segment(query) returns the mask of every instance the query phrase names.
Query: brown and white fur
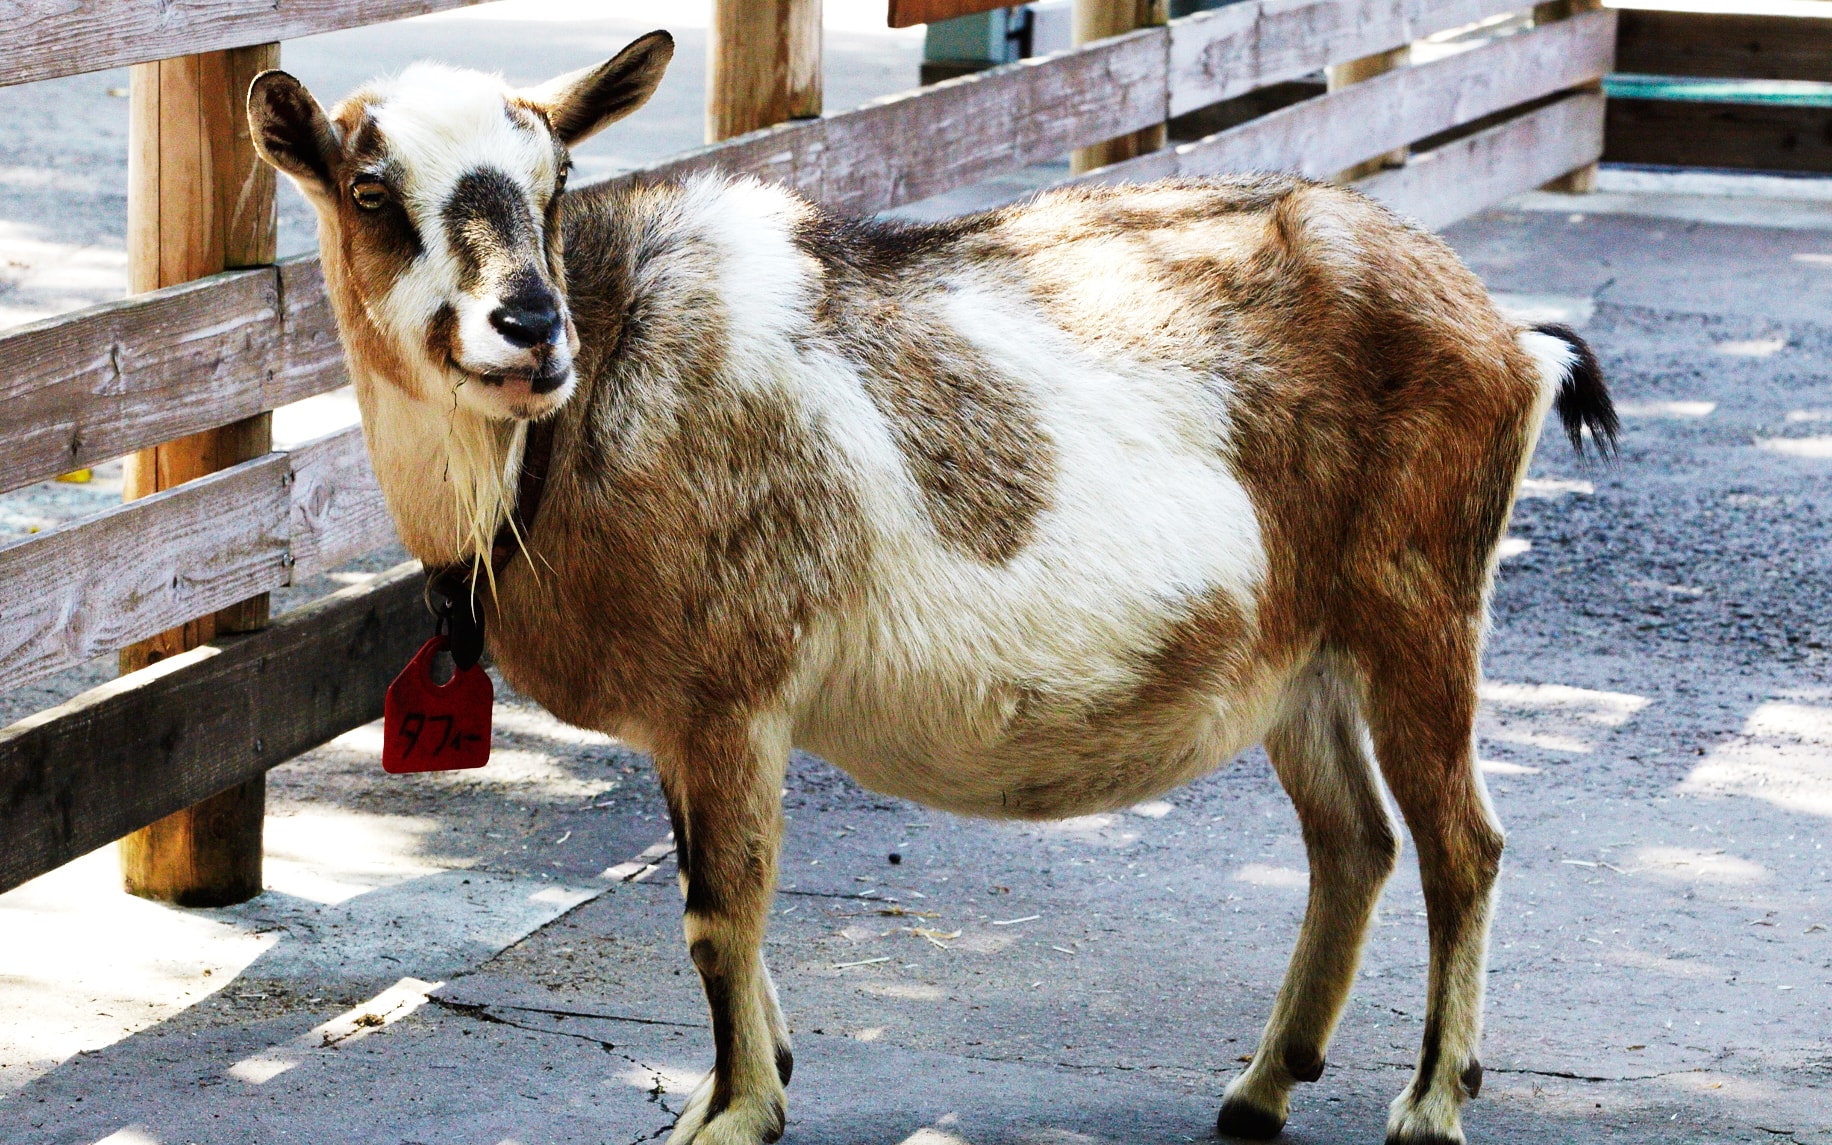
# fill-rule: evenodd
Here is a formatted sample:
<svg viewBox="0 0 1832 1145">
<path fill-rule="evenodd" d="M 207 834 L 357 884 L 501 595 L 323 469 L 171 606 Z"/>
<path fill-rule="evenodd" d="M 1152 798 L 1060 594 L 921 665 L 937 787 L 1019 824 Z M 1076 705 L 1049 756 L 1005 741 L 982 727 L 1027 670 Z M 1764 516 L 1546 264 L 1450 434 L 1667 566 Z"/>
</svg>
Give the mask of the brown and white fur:
<svg viewBox="0 0 1832 1145">
<path fill-rule="evenodd" d="M 790 1038 L 760 951 L 782 828 L 778 794 L 792 744 L 826 756 L 871 788 L 968 815 L 1051 818 L 1122 807 L 1197 777 L 1262 741 L 1301 818 L 1312 870 L 1309 906 L 1288 975 L 1252 1064 L 1228 1087 L 1219 1121 L 1224 1132 L 1271 1137 L 1283 1124 L 1293 1083 L 1315 1079 L 1356 970 L 1370 913 L 1398 852 L 1382 781 L 1415 836 L 1430 916 L 1429 1010 L 1416 1077 L 1391 1107 L 1389 1141 L 1460 1141 L 1459 1106 L 1477 1091 L 1486 932 L 1503 839 L 1476 765 L 1471 736 L 1488 591 L 1516 487 L 1553 401 L 1572 435 L 1615 428 L 1595 362 L 1570 333 L 1519 330 L 1445 245 L 1354 193 L 1282 175 L 1047 193 L 1023 205 L 920 228 L 837 218 L 782 188 L 721 177 L 560 193 L 568 147 L 645 101 L 673 51 L 657 32 L 605 65 L 518 92 L 489 76 L 422 65 L 357 92 L 327 115 L 290 75 L 266 73 L 250 91 L 253 138 L 318 208 L 324 266 L 377 474 L 404 541 L 429 566 L 477 558 L 509 508 L 528 419 L 554 419 L 551 476 L 525 545 L 487 597 L 494 655 L 505 678 L 565 720 L 619 736 L 654 753 L 678 841 L 687 941 L 709 1001 L 717 1062 L 673 1130 L 673 1145 L 756 1145 L 783 1132 Z"/>
</svg>

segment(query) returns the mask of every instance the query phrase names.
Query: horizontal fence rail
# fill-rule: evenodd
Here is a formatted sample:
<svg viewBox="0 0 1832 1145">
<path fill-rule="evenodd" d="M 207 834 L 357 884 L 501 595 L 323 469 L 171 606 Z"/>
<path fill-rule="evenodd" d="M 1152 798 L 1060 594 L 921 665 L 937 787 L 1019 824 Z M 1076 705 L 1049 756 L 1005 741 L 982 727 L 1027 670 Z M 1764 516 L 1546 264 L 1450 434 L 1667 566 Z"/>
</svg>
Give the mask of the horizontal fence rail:
<svg viewBox="0 0 1832 1145">
<path fill-rule="evenodd" d="M 989 70 L 835 115 L 768 128 L 618 178 L 647 181 L 714 169 L 783 181 L 836 210 L 871 214 L 1162 122 L 1168 117 L 1429 36 L 1522 11 L 1520 0 L 1253 0 L 1066 52 Z M 25 841 L 0 856 L 0 890 L 255 774 L 377 715 L 383 686 L 427 630 L 414 572 L 401 568 L 363 591 L 341 593 L 284 617 L 265 631 L 185 653 L 0 732 L 0 837 Z M 350 429 L 0 548 L 0 689 L 40 678 L 238 600 L 322 573 L 394 538 L 358 429 Z M 232 272 L 20 329 L 0 341 L 0 491 L 342 386 L 345 374 L 318 262 L 306 257 L 264 269 Z M 1436 136 L 1451 140 L 1356 185 L 1434 227 L 1595 161 L 1602 149 L 1603 99 L 1594 86 L 1609 69 L 1615 16 L 1590 12 L 1365 80 L 1197 141 L 1089 173 L 1086 181 L 1115 182 L 1249 169 L 1290 169 L 1323 176 Z M 368 0 L 330 18 L 330 4 L 194 2 L 167 6 L 195 25 L 141 33 L 159 43 L 109 49 L 98 66 L 301 33 L 285 21 L 315 13 L 345 26 L 452 5 Z M 18 79 L 27 56 L 6 33 L 40 7 L 58 21 L 114 6 L 28 3 L 0 13 L 0 73 Z M 303 666 L 299 680 L 273 670 L 282 660 Z"/>
<path fill-rule="evenodd" d="M 704 148 L 619 178 L 675 178 L 703 170 L 718 170 L 782 182 L 835 209 L 865 214 L 892 208 L 1163 121 L 1175 115 L 1417 39 L 1524 9 L 1519 0 L 1253 0 L 1068 51 L 975 73 L 817 120 L 795 121 Z"/>
<path fill-rule="evenodd" d="M 344 362 L 317 258 L 290 259 L 272 267 L 228 272 L 21 327 L 0 336 L 0 492 L 260 413 L 346 384 Z"/>
<path fill-rule="evenodd" d="M 1355 184 L 1364 193 L 1410 215 L 1428 227 L 1441 227 L 1493 204 L 1526 187 L 1537 187 L 1596 160 L 1602 148 L 1605 100 L 1601 93 L 1589 92 L 1574 95 L 1424 153 L 1403 167 L 1381 172 Z"/>
<path fill-rule="evenodd" d="M 1321 178 L 1378 155 L 1545 96 L 1599 82 L 1611 70 L 1613 12 L 1596 11 L 1503 38 L 1434 61 L 1381 74 L 1338 91 L 1308 99 L 1195 142 L 1144 155 L 1082 176 L 1078 182 L 1117 183 L 1256 170 L 1287 170 Z M 1582 133 L 1600 141 L 1600 119 L 1596 131 Z"/>
<path fill-rule="evenodd" d="M 429 632 L 419 565 L 411 563 L 285 615 L 257 634 L 228 638 L 172 657 L 0 731 L 0 892 L 13 887 L 156 820 L 260 774 L 382 714 L 384 688 Z"/>
<path fill-rule="evenodd" d="M 308 36 L 474 4 L 481 0 L 10 0 L 0 6 L 0 86 L 50 79 L 179 56 Z"/>
<path fill-rule="evenodd" d="M 1832 4 L 1825 4 L 1825 14 L 1816 16 L 1624 9 L 1620 13 L 1618 67 L 1625 73 L 1731 79 L 1832 82 Z"/>
<path fill-rule="evenodd" d="M 0 689 L 16 687 L 75 666 L 244 599 L 318 575 L 396 539 L 358 429 L 352 428 L 224 470 L 50 531 L 17 540 L 0 550 Z"/>
<path fill-rule="evenodd" d="M 716 144 L 619 178 L 676 178 L 702 170 L 718 170 L 781 182 L 834 209 L 865 214 L 910 202 L 1035 162 L 1059 158 L 1073 148 L 1165 121 L 1166 115 L 1166 28 L 1155 28 L 1101 41 L 1084 48 L 1006 65 L 876 101 L 855 110 L 818 119 L 796 120 Z"/>
<path fill-rule="evenodd" d="M 1623 74 L 1612 82 L 1607 113 L 1607 160 L 1623 163 L 1832 174 L 1832 89 L 1813 86 L 1832 83 L 1832 2 L 1817 14 L 1796 6 L 1787 15 L 1624 8 L 1620 14 L 1618 68 Z"/>
<path fill-rule="evenodd" d="M 1530 8 L 1516 0 L 1355 0 L 1347 3 L 1330 0 L 1254 0 L 1172 21 L 1165 31 L 1169 38 L 1169 114 L 1177 115 L 1272 84 L 1297 79 L 1330 65 L 1343 63 L 1448 31 Z"/>
</svg>

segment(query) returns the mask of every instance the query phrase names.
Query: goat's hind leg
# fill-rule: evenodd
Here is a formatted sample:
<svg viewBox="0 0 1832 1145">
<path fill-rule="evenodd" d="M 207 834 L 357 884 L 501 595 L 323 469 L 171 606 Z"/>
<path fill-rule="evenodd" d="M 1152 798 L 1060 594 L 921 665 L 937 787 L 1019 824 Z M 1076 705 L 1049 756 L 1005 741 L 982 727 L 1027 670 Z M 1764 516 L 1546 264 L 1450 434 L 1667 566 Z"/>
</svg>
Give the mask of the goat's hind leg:
<svg viewBox="0 0 1832 1145">
<path fill-rule="evenodd" d="M 787 763 L 787 742 L 758 728 L 738 725 L 699 732 L 674 750 L 658 753 L 658 765 L 668 797 L 686 901 L 684 927 L 692 961 L 702 980 L 710 1013 L 715 1053 L 714 1069 L 691 1095 L 670 1136 L 668 1145 L 761 1145 L 781 1138 L 786 1114 L 784 1088 L 793 1065 L 788 1034 L 760 948 L 774 885 L 781 828 L 780 789 Z"/>
<path fill-rule="evenodd" d="M 1477 765 L 1474 743 L 1479 647 L 1473 619 L 1418 623 L 1401 641 L 1377 645 L 1369 655 L 1366 712 L 1382 774 L 1406 821 L 1416 847 L 1428 919 L 1429 963 L 1426 1010 L 1417 1073 L 1392 1105 L 1388 1125 L 1388 1145 L 1461 1145 L 1464 1139 L 1460 1124 L 1460 1105 L 1479 1091 L 1483 1071 L 1478 1059 L 1491 906 L 1504 842 Z"/>
<path fill-rule="evenodd" d="M 1299 815 L 1310 866 L 1309 903 L 1283 986 L 1251 1064 L 1227 1089 L 1218 1120 L 1218 1132 L 1234 1137 L 1271 1138 L 1283 1129 L 1293 1084 L 1321 1076 L 1325 1051 L 1354 980 L 1373 907 L 1398 855 L 1396 837 L 1364 745 L 1364 732 L 1351 671 L 1339 658 L 1321 653 L 1291 689 L 1265 744 L 1270 758 Z"/>
</svg>

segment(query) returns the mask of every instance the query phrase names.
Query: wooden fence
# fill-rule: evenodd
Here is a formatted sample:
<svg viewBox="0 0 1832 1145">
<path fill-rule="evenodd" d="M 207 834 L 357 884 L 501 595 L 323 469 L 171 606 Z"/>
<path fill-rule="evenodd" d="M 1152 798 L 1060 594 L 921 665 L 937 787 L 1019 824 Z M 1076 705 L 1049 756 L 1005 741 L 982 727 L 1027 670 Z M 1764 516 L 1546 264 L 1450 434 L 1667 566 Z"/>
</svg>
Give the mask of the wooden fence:
<svg viewBox="0 0 1832 1145">
<path fill-rule="evenodd" d="M 1603 150 L 1602 77 L 1611 70 L 1615 14 L 1509 0 L 1254 0 L 878 101 L 856 110 L 765 128 L 624 177 L 657 178 L 714 168 L 783 181 L 838 211 L 877 212 L 1163 123 L 1171 117 L 1457 29 L 1489 24 L 1464 52 L 1442 45 L 1415 63 L 1330 91 L 1202 139 L 1080 175 L 1096 183 L 1261 168 L 1329 175 L 1410 147 L 1409 161 L 1361 180 L 1361 188 L 1434 226 L 1594 163 Z M 383 686 L 428 631 L 416 567 L 402 566 L 366 585 L 339 592 L 257 631 L 182 653 L 0 731 L 0 891 L 266 770 L 380 714 Z M 244 599 L 304 579 L 387 543 L 393 536 L 356 429 L 236 466 L 0 548 L 0 690 L 42 678 Z M 250 416 L 346 382 L 316 259 L 307 258 L 209 277 L 0 335 L 0 491 Z M 13 83 L 338 28 L 457 5 L 429 0 L 198 0 L 182 5 L 26 3 L 0 11 L 0 82 Z"/>
<path fill-rule="evenodd" d="M 1620 11 L 1619 77 L 1613 82 L 1608 111 L 1606 160 L 1629 163 L 1832 174 L 1832 89 L 1810 90 L 1801 84 L 1832 84 L 1832 2 L 1817 0 L 1779 8 L 1784 14 L 1709 13 L 1630 8 Z M 1761 86 L 1723 81 L 1772 81 Z"/>
</svg>

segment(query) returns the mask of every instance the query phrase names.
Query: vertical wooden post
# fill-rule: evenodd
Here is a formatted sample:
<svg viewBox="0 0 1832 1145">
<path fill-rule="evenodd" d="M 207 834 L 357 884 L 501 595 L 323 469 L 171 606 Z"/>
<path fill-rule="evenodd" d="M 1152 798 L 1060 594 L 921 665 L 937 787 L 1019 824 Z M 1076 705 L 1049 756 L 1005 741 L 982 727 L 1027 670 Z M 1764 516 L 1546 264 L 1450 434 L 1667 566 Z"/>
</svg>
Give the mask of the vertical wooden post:
<svg viewBox="0 0 1832 1145">
<path fill-rule="evenodd" d="M 271 264 L 276 256 L 275 174 L 252 151 L 245 111 L 246 92 L 255 74 L 278 65 L 280 45 L 268 44 L 170 59 L 134 67 L 131 72 L 128 231 L 130 292 L 139 293 L 233 268 Z M 247 900 L 261 891 L 265 780 L 256 778 L 130 834 L 119 843 L 123 879 L 129 893 L 190 906 L 223 905 Z M 138 452 L 126 460 L 124 497 L 129 501 L 259 456 L 271 448 L 271 414 L 265 414 Z M 119 658 L 125 673 L 212 639 L 217 633 L 251 631 L 267 623 L 268 601 L 265 594 L 131 646 Z"/>
<path fill-rule="evenodd" d="M 1410 44 L 1325 68 L 1327 90 L 1332 92 L 1351 85 L 1409 65 L 1411 51 Z M 1348 183 L 1390 167 L 1404 166 L 1409 156 L 1409 148 L 1401 147 L 1348 168 L 1334 176 L 1334 182 Z"/>
<path fill-rule="evenodd" d="M 1568 18 L 1579 12 L 1594 10 L 1602 6 L 1601 0 L 1549 0 L 1535 5 L 1533 11 L 1533 23 L 1537 26 Z M 1543 185 L 1544 190 L 1568 193 L 1589 193 L 1595 191 L 1599 164 L 1592 162 Z M 1601 90 L 1601 84 L 1591 85 L 1591 90 Z"/>
<path fill-rule="evenodd" d="M 822 0 L 714 0 L 708 43 L 706 141 L 711 143 L 792 119 L 819 117 L 822 106 Z"/>
<path fill-rule="evenodd" d="M 1144 28 L 1162 25 L 1168 22 L 1169 0 L 1074 0 L 1072 11 L 1072 43 L 1077 46 Z M 1071 172 L 1079 174 L 1163 148 L 1166 138 L 1166 125 L 1156 124 L 1132 133 L 1075 150 L 1071 155 Z"/>
</svg>

